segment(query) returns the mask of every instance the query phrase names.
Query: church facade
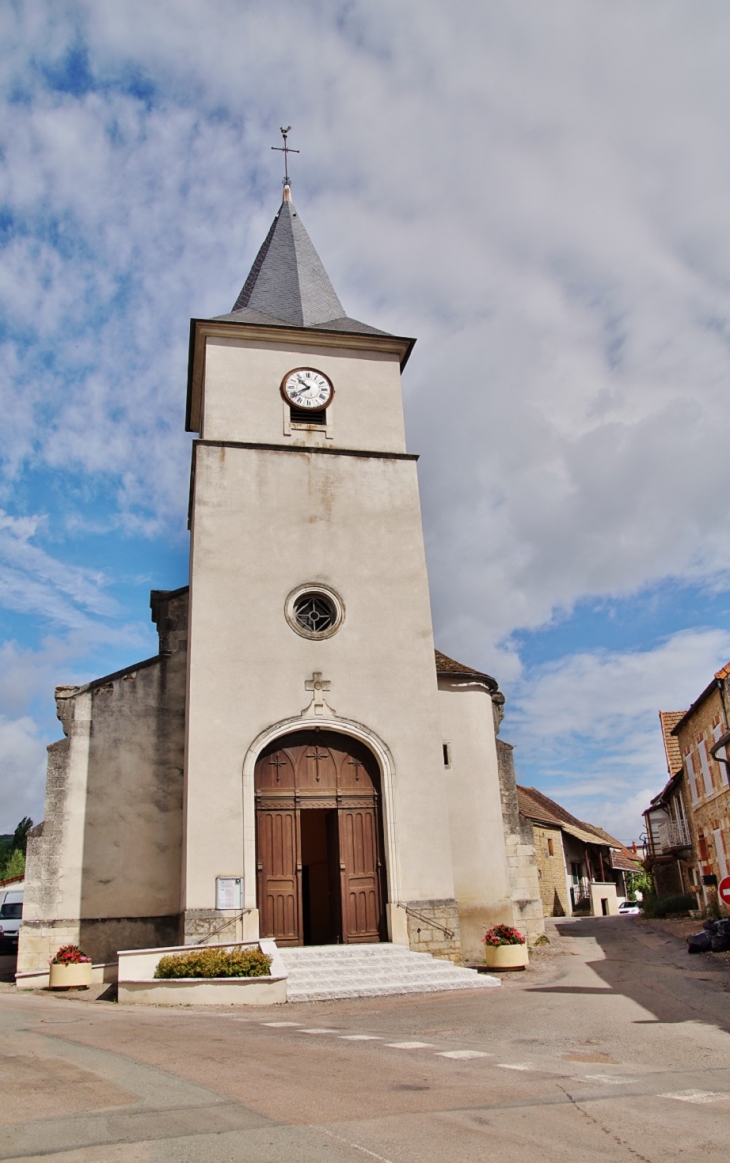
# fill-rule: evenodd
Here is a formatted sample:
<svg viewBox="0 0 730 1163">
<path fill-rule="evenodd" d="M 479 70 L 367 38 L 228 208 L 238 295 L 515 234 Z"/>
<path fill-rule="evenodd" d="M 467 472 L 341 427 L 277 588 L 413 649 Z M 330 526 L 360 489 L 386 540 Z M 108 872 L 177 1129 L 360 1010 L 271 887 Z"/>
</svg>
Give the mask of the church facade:
<svg viewBox="0 0 730 1163">
<path fill-rule="evenodd" d="M 49 747 L 45 820 L 30 836 L 18 971 L 40 968 L 62 943 L 79 942 L 95 960 L 112 960 L 117 949 L 270 937 L 285 945 L 390 941 L 456 960 L 481 958 L 483 930 L 496 923 L 516 924 L 534 937 L 543 929 L 537 875 L 529 840 L 519 833 L 511 749 L 496 738 L 504 701 L 493 679 L 434 650 L 416 466 L 405 440 L 400 376 L 415 341 L 384 333 L 347 317 L 294 207 L 287 184 L 282 203 L 231 313 L 191 323 L 187 426 L 195 435 L 191 468 L 189 585 L 175 591 L 153 591 L 150 604 L 159 635 L 159 655 L 82 687 L 57 687 L 56 700 L 65 738 Z"/>
</svg>

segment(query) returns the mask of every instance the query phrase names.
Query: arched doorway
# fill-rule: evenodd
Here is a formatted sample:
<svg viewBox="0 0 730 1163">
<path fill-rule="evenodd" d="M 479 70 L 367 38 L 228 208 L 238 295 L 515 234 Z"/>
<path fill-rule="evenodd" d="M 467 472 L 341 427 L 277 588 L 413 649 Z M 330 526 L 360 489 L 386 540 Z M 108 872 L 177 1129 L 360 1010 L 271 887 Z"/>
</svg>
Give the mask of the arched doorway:
<svg viewBox="0 0 730 1163">
<path fill-rule="evenodd" d="M 295 732 L 267 745 L 256 761 L 254 779 L 256 800 L 258 899 L 261 935 L 273 937 L 282 945 L 372 942 L 383 939 L 383 854 L 379 769 L 372 753 L 359 741 L 336 732 L 314 728 Z"/>
</svg>

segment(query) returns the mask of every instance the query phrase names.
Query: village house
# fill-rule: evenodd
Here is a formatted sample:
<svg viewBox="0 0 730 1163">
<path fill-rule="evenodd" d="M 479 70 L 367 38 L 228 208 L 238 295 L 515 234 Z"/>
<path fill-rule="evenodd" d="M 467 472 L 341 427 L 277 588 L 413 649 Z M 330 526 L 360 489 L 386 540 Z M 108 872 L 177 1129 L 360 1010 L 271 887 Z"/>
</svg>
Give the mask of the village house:
<svg viewBox="0 0 730 1163">
<path fill-rule="evenodd" d="M 659 896 L 677 891 L 695 892 L 702 907 L 710 905 L 716 897 L 717 884 L 728 875 L 730 849 L 730 784 L 726 749 L 730 739 L 728 727 L 728 682 L 730 663 L 719 671 L 686 712 L 675 712 L 661 717 L 671 780 L 643 815 L 647 821 L 647 835 L 651 850 L 648 864 L 654 875 Z M 668 877 L 665 859 L 668 855 L 675 861 L 676 877 Z M 667 745 L 668 735 L 673 742 Z"/>
<path fill-rule="evenodd" d="M 679 743 L 673 731 L 686 712 L 659 712 L 669 780 L 653 800 L 644 814 L 647 842 L 645 868 L 652 875 L 658 897 L 682 894 L 698 890 L 698 883 L 690 822 L 691 807 Z"/>
<path fill-rule="evenodd" d="M 520 817 L 531 827 L 539 878 L 540 891 L 545 916 L 598 915 L 615 915 L 618 911 L 618 904 L 628 896 L 627 873 L 641 869 L 640 860 L 619 841 L 600 828 L 577 819 L 556 802 L 534 788 L 517 786 Z"/>
</svg>

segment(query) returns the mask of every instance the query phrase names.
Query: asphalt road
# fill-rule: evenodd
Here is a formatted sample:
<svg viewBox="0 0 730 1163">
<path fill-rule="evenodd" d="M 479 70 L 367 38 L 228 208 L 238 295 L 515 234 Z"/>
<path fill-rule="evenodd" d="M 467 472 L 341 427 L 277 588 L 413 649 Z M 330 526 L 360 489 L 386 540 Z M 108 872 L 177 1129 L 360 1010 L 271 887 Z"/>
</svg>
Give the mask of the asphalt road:
<svg viewBox="0 0 730 1163">
<path fill-rule="evenodd" d="M 684 944 L 629 917 L 557 923 L 561 935 L 537 955 L 528 973 L 509 975 L 502 989 L 249 1009 L 165 1009 L 133 1007 L 47 994 L 23 995 L 0 985 L 0 1160 L 42 1160 L 100 1163 L 337 1163 L 420 1163 L 430 1159 L 442 1163 L 554 1163 L 712 1161 L 726 1158 L 730 1121 L 730 964 L 686 954 Z"/>
</svg>

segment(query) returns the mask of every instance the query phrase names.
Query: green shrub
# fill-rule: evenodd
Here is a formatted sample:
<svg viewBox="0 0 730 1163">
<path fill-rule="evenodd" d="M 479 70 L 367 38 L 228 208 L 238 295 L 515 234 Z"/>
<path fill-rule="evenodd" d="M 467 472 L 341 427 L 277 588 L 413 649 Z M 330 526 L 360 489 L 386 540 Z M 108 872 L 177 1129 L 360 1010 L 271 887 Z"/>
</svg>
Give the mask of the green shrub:
<svg viewBox="0 0 730 1163">
<path fill-rule="evenodd" d="M 655 902 L 653 909 L 653 915 L 658 918 L 664 918 L 670 915 L 685 914 L 697 907 L 697 901 L 695 896 L 691 894 L 680 894 L 661 898 Z"/>
<path fill-rule="evenodd" d="M 272 959 L 257 948 L 202 947 L 187 953 L 169 955 L 161 958 L 155 972 L 155 978 L 161 979 L 184 978 L 232 978 L 269 976 Z"/>
</svg>

